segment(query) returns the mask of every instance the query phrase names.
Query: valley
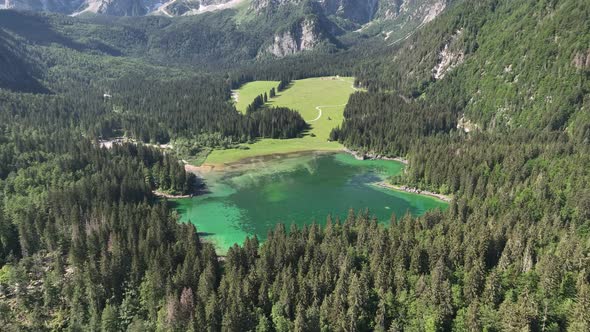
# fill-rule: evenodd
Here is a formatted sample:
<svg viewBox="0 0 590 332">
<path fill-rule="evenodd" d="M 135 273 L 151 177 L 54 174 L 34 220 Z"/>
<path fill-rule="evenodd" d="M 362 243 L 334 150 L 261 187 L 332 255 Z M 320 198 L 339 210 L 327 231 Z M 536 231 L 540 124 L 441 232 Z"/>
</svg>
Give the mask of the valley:
<svg viewBox="0 0 590 332">
<path fill-rule="evenodd" d="M 0 331 L 210 332 L 425 331 L 551 331 L 590 332 L 590 5 L 580 0 L 169 0 L 0 0 Z"/>
<path fill-rule="evenodd" d="M 387 224 L 392 215 L 403 215 L 407 213 L 418 216 L 433 208 L 447 208 L 442 200 L 405 192 L 397 187 L 388 187 L 379 182 L 401 173 L 404 164 L 388 160 L 358 160 L 350 154 L 340 152 L 345 149 L 339 142 L 329 142 L 329 133 L 343 121 L 343 112 L 350 94 L 360 90 L 354 86 L 354 77 L 328 76 L 291 81 L 286 88 L 270 97 L 270 89 L 278 89 L 280 81 L 255 81 L 247 83 L 232 92 L 232 99 L 238 111 L 245 114 L 250 103 L 257 97 L 265 94 L 269 97 L 260 112 L 265 112 L 265 107 L 286 107 L 296 110 L 310 126 L 301 137 L 286 139 L 260 139 L 233 149 L 213 149 L 200 167 L 186 165 L 187 171 L 193 171 L 201 177 L 208 189 L 206 193 L 195 197 L 173 200 L 171 204 L 178 211 L 181 221 L 194 223 L 205 241 L 214 243 L 218 252 L 224 255 L 234 243 L 240 243 L 248 237 L 256 236 L 260 241 L 264 241 L 268 230 L 274 228 L 278 222 L 303 226 L 312 221 L 320 225 L 325 225 L 324 216 L 330 215 L 337 219 L 344 219 L 350 209 L 366 209 L 381 222 Z"/>
</svg>

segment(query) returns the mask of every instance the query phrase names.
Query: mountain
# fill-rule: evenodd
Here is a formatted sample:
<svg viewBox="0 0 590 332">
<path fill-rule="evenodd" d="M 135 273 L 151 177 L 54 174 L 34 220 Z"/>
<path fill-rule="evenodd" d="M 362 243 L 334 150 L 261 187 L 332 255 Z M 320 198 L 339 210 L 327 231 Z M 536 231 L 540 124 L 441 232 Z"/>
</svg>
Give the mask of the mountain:
<svg viewBox="0 0 590 332">
<path fill-rule="evenodd" d="M 27 11 L 50 12 L 79 17 L 120 16 L 145 16 L 184 17 L 213 12 L 226 12 L 217 18 L 223 18 L 220 22 L 213 22 L 208 26 L 217 28 L 223 24 L 223 28 L 215 32 L 199 24 L 202 28 L 196 35 L 207 34 L 207 44 L 214 35 L 224 35 L 223 39 L 232 38 L 226 35 L 235 31 L 239 35 L 249 35 L 259 40 L 246 47 L 257 49 L 253 52 L 247 52 L 257 58 L 292 56 L 303 51 L 320 50 L 331 52 L 335 49 L 342 48 L 341 37 L 351 38 L 380 36 L 387 41 L 406 36 L 441 13 L 447 6 L 449 0 L 373 0 L 367 1 L 351 0 L 173 0 L 166 2 L 155 0 L 4 0 L 3 8 Z M 176 39 L 186 36 L 185 44 L 193 44 L 194 37 L 187 34 L 183 31 L 177 31 Z M 172 30 L 167 27 L 164 31 L 154 33 L 165 35 Z M 195 27 L 188 27 L 190 31 L 195 31 Z"/>
<path fill-rule="evenodd" d="M 174 0 L 162 2 L 157 0 L 0 0 L 0 8 L 11 9 L 53 12 L 74 15 L 79 15 L 83 13 L 91 13 L 121 16 L 140 16 L 150 14 L 158 14 L 168 16 L 192 15 L 217 10 L 232 8 L 249 1 L 247 7 L 251 10 L 257 12 L 278 10 L 282 8 L 301 5 L 305 2 L 313 2 L 318 4 L 326 15 L 345 19 L 358 24 L 364 24 L 376 19 L 391 19 L 407 13 L 424 18 L 435 13 L 445 6 L 446 0 L 370 0 L 366 1 L 352 0 L 213 0 Z"/>
<path fill-rule="evenodd" d="M 346 0 L 253 0 L 246 11 L 251 19 L 285 18 L 285 22 L 292 22 L 275 31 L 272 44 L 264 49 L 262 53 L 280 57 L 295 54 L 301 51 L 312 49 L 325 42 L 336 47 L 341 46 L 337 39 L 341 36 L 345 38 L 362 38 L 380 36 L 386 41 L 406 36 L 438 16 L 451 2 L 447 0 L 373 0 L 368 1 Z"/>
<path fill-rule="evenodd" d="M 296 22 L 290 27 L 276 33 L 272 41 L 271 45 L 266 48 L 261 50 L 262 54 L 271 54 L 278 57 L 281 57 L 295 54 L 302 51 L 314 49 L 323 39 L 326 39 L 325 34 L 321 27 L 317 19 L 311 18 L 305 18 Z"/>
<path fill-rule="evenodd" d="M 58 16 L 27 15 L 25 20 L 34 25 L 36 21 L 45 21 L 41 25 L 65 38 L 79 40 L 82 44 L 100 42 L 102 49 L 111 48 L 110 53 L 129 54 L 133 53 L 168 62 L 224 62 L 230 57 L 236 61 L 292 56 L 304 52 L 332 53 L 340 49 L 345 49 L 366 38 L 378 37 L 384 39 L 407 35 L 442 11 L 447 5 L 439 0 L 422 0 L 402 1 L 382 0 L 371 2 L 343 0 L 336 1 L 256 0 L 246 3 L 240 0 L 171 1 L 163 4 L 154 1 L 138 0 L 35 1 L 29 0 L 8 0 L 5 5 L 11 8 L 33 11 L 49 11 L 76 17 L 76 19 L 63 19 Z M 5 26 L 18 34 L 19 19 L 7 11 Z M 117 16 L 146 16 L 134 21 Z M 40 29 L 37 34 L 44 35 Z M 191 14 L 208 12 L 201 15 Z"/>
<path fill-rule="evenodd" d="M 566 130 L 572 134 L 590 139 L 588 108 L 589 93 L 588 78 L 590 60 L 588 22 L 590 15 L 589 7 L 577 1 L 571 0 L 548 4 L 530 0 L 517 2 L 488 0 L 484 2 L 467 1 L 456 6 L 407 40 L 394 55 L 384 55 L 381 67 L 365 79 L 368 85 L 378 76 L 377 80 L 386 83 L 388 89 L 393 89 L 426 99 L 430 99 L 445 95 L 461 98 L 463 120 L 487 129 L 524 127 L 541 129 Z"/>
<path fill-rule="evenodd" d="M 443 0 L 369 0 L 365 1 L 351 0 L 313 0 L 309 1 L 293 0 L 252 0 L 250 7 L 253 11 L 260 12 L 276 11 L 285 8 L 291 8 L 294 6 L 299 6 L 305 2 L 317 4 L 324 15 L 347 21 L 354 24 L 361 25 L 377 20 L 390 20 L 405 16 L 418 21 L 430 21 L 440 13 L 447 5 L 449 1 Z"/>
<path fill-rule="evenodd" d="M 374 17 L 380 4 L 379 0 L 358 1 L 352 0 L 318 0 L 309 2 L 317 4 L 324 14 L 329 16 L 332 15 L 357 23 L 362 24 L 371 21 Z M 257 12 L 270 12 L 301 5 L 305 1 L 293 0 L 252 0 L 250 7 L 253 10 Z M 382 0 L 382 4 L 386 4 L 389 0 Z"/>
<path fill-rule="evenodd" d="M 3 0 L 0 8 L 61 13 L 76 16 L 87 13 L 111 15 L 116 16 L 141 16 L 151 14 L 158 14 L 168 16 L 179 16 L 187 14 L 196 14 L 212 10 L 228 8 L 241 2 L 241 0 L 176 0 L 163 3 L 157 0 Z"/>
<path fill-rule="evenodd" d="M 445 8 L 447 0 L 370 0 L 366 1 L 354 0 L 215 0 L 174 0 L 163 2 L 156 0 L 0 0 L 0 8 L 9 9 L 52 12 L 76 16 L 86 13 L 102 14 L 117 16 L 138 16 L 149 15 L 180 16 L 192 15 L 242 6 L 247 12 L 259 14 L 263 13 L 267 14 L 285 10 L 289 10 L 309 4 L 318 9 L 318 13 L 339 20 L 343 20 L 348 24 L 360 26 L 377 19 L 382 20 L 393 19 L 406 15 L 409 19 L 419 21 L 430 20 Z"/>
</svg>

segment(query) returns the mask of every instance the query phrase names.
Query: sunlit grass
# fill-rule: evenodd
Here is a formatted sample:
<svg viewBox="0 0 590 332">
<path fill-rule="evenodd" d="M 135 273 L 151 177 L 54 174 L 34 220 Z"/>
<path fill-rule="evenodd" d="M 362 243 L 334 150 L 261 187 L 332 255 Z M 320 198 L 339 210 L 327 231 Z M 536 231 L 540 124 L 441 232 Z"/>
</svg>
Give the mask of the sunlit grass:
<svg viewBox="0 0 590 332">
<path fill-rule="evenodd" d="M 245 158 L 263 155 L 317 150 L 330 151 L 336 151 L 344 148 L 338 142 L 328 142 L 330 131 L 342 123 L 344 107 L 348 100 L 350 94 L 354 92 L 352 77 L 323 77 L 298 80 L 294 81 L 288 89 L 279 93 L 266 104 L 270 106 L 279 106 L 288 107 L 298 111 L 310 125 L 310 130 L 301 138 L 283 140 L 275 139 L 262 139 L 252 144 L 244 144 L 242 149 L 215 150 L 208 156 L 206 163 L 210 164 L 231 163 Z M 246 84 L 238 90 L 239 98 L 236 107 L 243 112 L 256 96 L 262 93 L 267 92 L 279 82 L 259 81 Z M 317 106 L 322 106 L 322 116 L 315 121 L 310 122 L 318 117 Z"/>
</svg>

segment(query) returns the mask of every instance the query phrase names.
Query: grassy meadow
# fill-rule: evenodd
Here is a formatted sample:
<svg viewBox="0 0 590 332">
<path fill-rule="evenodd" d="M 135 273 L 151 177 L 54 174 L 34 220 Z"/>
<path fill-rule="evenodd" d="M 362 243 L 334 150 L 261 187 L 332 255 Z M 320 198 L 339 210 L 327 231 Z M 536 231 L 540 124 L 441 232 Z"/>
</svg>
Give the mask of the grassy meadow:
<svg viewBox="0 0 590 332">
<path fill-rule="evenodd" d="M 310 126 L 310 130 L 302 138 L 286 139 L 262 139 L 252 144 L 244 144 L 241 149 L 214 150 L 206 159 L 205 164 L 218 164 L 235 162 L 241 159 L 263 155 L 317 150 L 328 151 L 337 151 L 342 149 L 342 145 L 336 142 L 327 142 L 331 129 L 341 124 L 343 119 L 343 111 L 349 97 L 355 90 L 353 86 L 353 77 L 320 77 L 293 81 L 287 90 L 277 93 L 276 97 L 269 100 L 267 106 L 279 106 L 288 107 L 298 111 Z M 244 112 L 247 106 L 257 95 L 262 94 L 277 86 L 279 82 L 265 81 L 247 83 L 238 90 L 238 101 L 235 106 L 239 111 Z M 318 106 L 322 111 L 319 117 Z"/>
<path fill-rule="evenodd" d="M 276 89 L 280 83 L 277 81 L 255 81 L 244 84 L 240 89 L 234 91 L 237 95 L 237 102 L 234 101 L 236 109 L 240 112 L 245 113 L 248 105 L 251 104 L 255 97 L 265 92 L 268 94 L 272 87 Z"/>
</svg>

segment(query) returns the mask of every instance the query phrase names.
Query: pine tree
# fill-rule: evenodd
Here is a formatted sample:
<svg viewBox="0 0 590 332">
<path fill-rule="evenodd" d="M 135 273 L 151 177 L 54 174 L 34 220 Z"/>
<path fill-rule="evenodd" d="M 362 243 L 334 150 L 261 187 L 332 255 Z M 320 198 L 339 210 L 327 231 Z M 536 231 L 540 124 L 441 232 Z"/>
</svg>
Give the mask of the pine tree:
<svg viewBox="0 0 590 332">
<path fill-rule="evenodd" d="M 121 327 L 124 329 L 133 322 L 139 313 L 139 309 L 140 305 L 139 302 L 138 289 L 131 284 L 130 284 L 125 287 L 125 292 L 123 296 L 123 300 L 119 309 L 119 318 Z"/>
<path fill-rule="evenodd" d="M 271 332 L 272 330 L 272 328 L 270 320 L 262 313 L 260 313 L 258 319 L 258 324 L 257 324 L 255 332 Z"/>
<path fill-rule="evenodd" d="M 296 315 L 294 323 L 294 331 L 297 332 L 305 332 L 309 330 L 306 326 L 306 321 L 304 313 L 304 307 L 300 304 L 298 304 L 296 310 Z"/>
<path fill-rule="evenodd" d="M 106 332 L 115 332 L 119 330 L 119 319 L 117 307 L 107 303 L 102 313 L 101 324 L 101 331 Z"/>
<path fill-rule="evenodd" d="M 590 329 L 590 286 L 587 281 L 582 278 L 578 282 L 578 293 L 576 297 L 575 303 L 571 311 L 569 320 L 568 331 L 576 332 L 589 331 Z"/>
<path fill-rule="evenodd" d="M 221 312 L 221 308 L 220 308 L 215 294 L 211 294 L 207 302 L 205 309 L 205 314 L 207 322 L 207 331 L 220 331 L 222 322 Z"/>
</svg>

